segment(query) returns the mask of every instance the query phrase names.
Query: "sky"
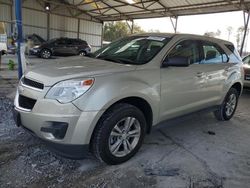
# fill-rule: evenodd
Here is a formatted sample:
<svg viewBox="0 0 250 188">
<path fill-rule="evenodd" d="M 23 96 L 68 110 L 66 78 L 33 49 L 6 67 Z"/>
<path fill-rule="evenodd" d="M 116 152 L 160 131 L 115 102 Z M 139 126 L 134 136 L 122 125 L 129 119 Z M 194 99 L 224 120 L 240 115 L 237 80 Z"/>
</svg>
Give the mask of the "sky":
<svg viewBox="0 0 250 188">
<path fill-rule="evenodd" d="M 209 14 L 189 16 L 182 16 L 178 18 L 177 32 L 184 33 L 198 34 L 202 35 L 206 32 L 216 32 L 218 28 L 221 32 L 221 34 L 218 38 L 231 41 L 236 45 L 236 34 L 238 28 L 244 25 L 243 13 L 240 11 L 235 12 L 223 13 Z M 135 20 L 135 23 L 142 27 L 145 31 L 154 30 L 158 30 L 161 32 L 168 32 L 173 33 L 174 31 L 171 23 L 170 18 L 155 18 L 151 19 L 143 19 Z M 250 51 L 250 36 L 247 40 L 246 45 L 247 51 Z M 232 33 L 229 38 L 227 29 L 230 25 L 233 28 Z"/>
</svg>

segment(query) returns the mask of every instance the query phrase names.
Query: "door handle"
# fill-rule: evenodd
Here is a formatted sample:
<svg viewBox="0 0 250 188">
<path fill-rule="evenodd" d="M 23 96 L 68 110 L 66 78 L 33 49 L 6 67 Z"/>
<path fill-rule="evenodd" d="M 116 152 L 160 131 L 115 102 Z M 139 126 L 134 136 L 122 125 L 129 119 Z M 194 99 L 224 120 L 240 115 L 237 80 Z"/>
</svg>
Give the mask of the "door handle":
<svg viewBox="0 0 250 188">
<path fill-rule="evenodd" d="M 205 74 L 204 72 L 197 72 L 196 76 L 199 78 L 203 77 Z"/>
</svg>

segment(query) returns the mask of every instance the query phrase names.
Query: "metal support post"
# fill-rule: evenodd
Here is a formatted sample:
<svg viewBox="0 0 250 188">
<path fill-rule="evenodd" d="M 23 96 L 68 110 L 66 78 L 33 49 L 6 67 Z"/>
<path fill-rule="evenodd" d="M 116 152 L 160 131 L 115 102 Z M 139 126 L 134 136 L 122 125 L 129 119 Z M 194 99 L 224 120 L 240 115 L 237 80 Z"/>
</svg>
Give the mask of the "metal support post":
<svg viewBox="0 0 250 188">
<path fill-rule="evenodd" d="M 170 20 L 174 30 L 174 33 L 178 32 L 177 31 L 178 17 L 179 16 L 174 16 L 176 17 L 170 17 Z"/>
<path fill-rule="evenodd" d="M 23 72 L 22 68 L 21 51 L 21 43 L 23 42 L 22 25 L 22 0 L 15 0 L 15 8 L 16 18 L 17 34 L 17 49 L 18 65 L 18 78 L 20 79 L 22 76 Z M 23 63 L 25 63 L 24 61 Z"/>
<path fill-rule="evenodd" d="M 243 55 L 243 51 L 245 43 L 246 35 L 248 31 L 248 27 L 250 14 L 249 11 L 245 12 L 246 11 L 243 11 L 244 25 L 244 32 L 241 46 L 240 51 L 240 55 L 242 56 Z"/>
</svg>

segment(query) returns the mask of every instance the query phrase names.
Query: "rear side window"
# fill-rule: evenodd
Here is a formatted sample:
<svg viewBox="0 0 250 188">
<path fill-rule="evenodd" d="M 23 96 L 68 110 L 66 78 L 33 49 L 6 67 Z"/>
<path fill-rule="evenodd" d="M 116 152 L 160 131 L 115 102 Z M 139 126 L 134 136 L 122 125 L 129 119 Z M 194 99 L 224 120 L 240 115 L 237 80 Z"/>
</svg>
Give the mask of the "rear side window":
<svg viewBox="0 0 250 188">
<path fill-rule="evenodd" d="M 224 63 L 228 62 L 228 58 L 225 52 L 217 45 L 213 43 L 203 42 L 202 43 L 202 48 L 204 59 L 200 62 L 203 64 L 213 64 Z"/>
<path fill-rule="evenodd" d="M 75 45 L 75 40 L 73 39 L 67 39 L 67 44 L 70 45 Z"/>
<path fill-rule="evenodd" d="M 225 44 L 225 46 L 233 53 L 229 55 L 229 57 L 232 62 L 236 62 L 241 61 L 241 58 L 237 50 L 234 46 L 233 44 Z"/>
<path fill-rule="evenodd" d="M 86 41 L 83 40 L 79 40 L 81 44 L 86 45 L 88 45 Z"/>
<path fill-rule="evenodd" d="M 67 44 L 65 39 L 59 39 L 55 41 L 55 45 L 61 45 L 59 46 L 63 45 L 66 45 Z"/>
<path fill-rule="evenodd" d="M 81 40 L 77 39 L 71 39 L 73 40 L 73 44 L 76 45 L 82 45 L 83 43 Z"/>
</svg>

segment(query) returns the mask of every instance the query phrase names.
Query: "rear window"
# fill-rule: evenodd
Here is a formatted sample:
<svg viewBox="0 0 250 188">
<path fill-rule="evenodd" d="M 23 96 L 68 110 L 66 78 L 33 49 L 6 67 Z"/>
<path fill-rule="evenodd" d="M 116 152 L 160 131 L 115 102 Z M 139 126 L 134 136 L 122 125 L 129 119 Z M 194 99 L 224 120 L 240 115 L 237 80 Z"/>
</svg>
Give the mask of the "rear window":
<svg viewBox="0 0 250 188">
<path fill-rule="evenodd" d="M 233 53 L 229 55 L 230 60 L 233 62 L 235 62 L 242 61 L 242 60 L 237 50 L 234 46 L 233 44 L 225 44 L 225 46 Z"/>
<path fill-rule="evenodd" d="M 87 45 L 87 42 L 83 40 L 79 40 L 81 44 Z"/>
</svg>

